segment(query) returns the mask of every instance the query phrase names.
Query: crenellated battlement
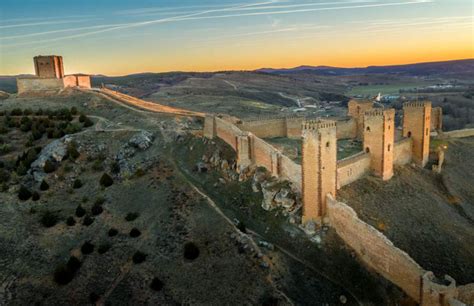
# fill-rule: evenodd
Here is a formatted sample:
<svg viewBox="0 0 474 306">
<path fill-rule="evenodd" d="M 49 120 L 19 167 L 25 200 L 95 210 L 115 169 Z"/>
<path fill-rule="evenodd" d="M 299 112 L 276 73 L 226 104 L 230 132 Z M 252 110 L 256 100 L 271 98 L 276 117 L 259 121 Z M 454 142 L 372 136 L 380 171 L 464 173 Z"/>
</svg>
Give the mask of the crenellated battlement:
<svg viewBox="0 0 474 306">
<path fill-rule="evenodd" d="M 336 121 L 330 120 L 317 119 L 315 120 L 307 120 L 302 123 L 302 129 L 305 130 L 316 130 L 330 128 L 336 128 Z"/>
<path fill-rule="evenodd" d="M 384 110 L 382 109 L 370 109 L 372 110 L 368 110 L 364 112 L 365 117 L 366 116 L 367 116 L 371 117 L 370 116 L 374 117 L 379 116 L 384 116 L 385 114 Z"/>
<path fill-rule="evenodd" d="M 407 102 L 403 104 L 403 108 L 422 108 L 426 107 L 431 106 L 431 102 L 427 101 L 423 101 L 421 102 Z"/>
</svg>

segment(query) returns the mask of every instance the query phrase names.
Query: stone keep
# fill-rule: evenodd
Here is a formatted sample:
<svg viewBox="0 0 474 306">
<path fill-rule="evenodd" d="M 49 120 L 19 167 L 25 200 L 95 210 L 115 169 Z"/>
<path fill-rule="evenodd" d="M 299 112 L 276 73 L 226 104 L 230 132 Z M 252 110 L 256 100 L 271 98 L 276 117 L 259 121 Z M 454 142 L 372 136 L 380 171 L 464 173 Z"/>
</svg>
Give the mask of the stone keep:
<svg viewBox="0 0 474 306">
<path fill-rule="evenodd" d="M 302 125 L 302 173 L 303 223 L 310 221 L 321 222 L 326 213 L 326 195 L 331 194 L 334 198 L 336 194 L 337 156 L 336 122 L 328 120 L 317 120 L 315 121 L 305 121 Z"/>
<path fill-rule="evenodd" d="M 380 109 L 375 109 L 364 112 L 364 122 L 363 145 L 365 152 L 370 154 L 371 160 L 371 168 L 375 174 L 385 180 L 391 179 L 393 175 L 393 162 L 395 119 L 395 109 L 390 109 L 386 110 Z"/>
<path fill-rule="evenodd" d="M 60 79 L 64 77 L 63 59 L 62 56 L 51 55 L 49 56 L 38 56 L 34 57 L 34 63 L 36 76 L 40 78 L 53 78 Z"/>
<path fill-rule="evenodd" d="M 432 109 L 431 102 L 413 102 L 409 103 L 405 103 L 403 107 L 403 137 L 411 137 L 413 141 L 413 145 L 412 149 L 414 161 L 420 166 L 423 167 L 427 164 L 429 157 L 430 139 L 431 117 L 431 113 Z"/>
</svg>

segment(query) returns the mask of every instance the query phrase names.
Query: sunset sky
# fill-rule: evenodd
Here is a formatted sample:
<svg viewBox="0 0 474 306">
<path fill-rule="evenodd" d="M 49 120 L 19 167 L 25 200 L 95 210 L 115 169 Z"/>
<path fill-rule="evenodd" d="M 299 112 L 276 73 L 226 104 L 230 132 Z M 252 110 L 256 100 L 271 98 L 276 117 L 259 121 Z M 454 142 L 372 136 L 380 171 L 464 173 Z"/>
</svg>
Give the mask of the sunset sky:
<svg viewBox="0 0 474 306">
<path fill-rule="evenodd" d="M 32 56 L 54 54 L 63 55 L 66 73 L 81 73 L 116 75 L 144 72 L 183 71 L 245 70 L 266 67 L 292 67 L 302 65 L 325 65 L 346 67 L 395 64 L 467 58 L 474 58 L 474 9 L 472 0 L 278 0 L 271 1 L 231 0 L 84 0 L 77 1 L 52 0 L 0 0 L 0 75 L 34 73 Z"/>
</svg>

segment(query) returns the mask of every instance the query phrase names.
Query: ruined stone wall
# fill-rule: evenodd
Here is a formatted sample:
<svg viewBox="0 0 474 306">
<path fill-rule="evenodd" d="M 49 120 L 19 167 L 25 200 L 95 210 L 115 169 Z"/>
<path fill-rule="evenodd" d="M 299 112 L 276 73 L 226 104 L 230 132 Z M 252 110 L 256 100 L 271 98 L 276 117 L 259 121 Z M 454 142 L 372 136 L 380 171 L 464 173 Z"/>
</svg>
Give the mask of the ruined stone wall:
<svg viewBox="0 0 474 306">
<path fill-rule="evenodd" d="M 337 162 L 337 190 L 361 178 L 370 171 L 370 167 L 371 161 L 370 154 L 363 152 L 359 153 L 344 159 Z"/>
<path fill-rule="evenodd" d="M 17 78 L 17 82 L 18 94 L 20 95 L 28 93 L 49 92 L 56 92 L 64 88 L 64 84 L 63 79 L 51 78 Z"/>
<path fill-rule="evenodd" d="M 332 197 L 328 196 L 327 205 L 328 218 L 331 225 L 342 239 L 354 250 L 362 261 L 378 273 L 398 286 L 417 302 L 421 302 L 420 294 L 421 290 L 421 278 L 424 273 L 424 271 L 409 255 L 394 246 L 392 242 L 381 233 L 371 226 L 359 219 L 354 210 L 345 204 L 337 201 Z"/>
<path fill-rule="evenodd" d="M 258 166 L 264 167 L 272 173 L 272 175 L 278 176 L 278 157 L 277 159 L 278 152 L 275 148 L 263 140 L 257 137 L 251 137 L 251 159 L 254 164 Z"/>
<path fill-rule="evenodd" d="M 64 87 L 74 87 L 78 86 L 77 81 L 77 79 L 75 75 L 68 75 L 63 78 Z"/>
<path fill-rule="evenodd" d="M 412 160 L 412 139 L 410 138 L 406 138 L 399 141 L 395 142 L 394 149 L 394 154 L 393 159 L 394 165 L 400 166 L 405 165 L 411 162 Z"/>
<path fill-rule="evenodd" d="M 89 75 L 76 75 L 77 79 L 77 86 L 85 88 L 91 88 L 91 80 Z"/>
</svg>

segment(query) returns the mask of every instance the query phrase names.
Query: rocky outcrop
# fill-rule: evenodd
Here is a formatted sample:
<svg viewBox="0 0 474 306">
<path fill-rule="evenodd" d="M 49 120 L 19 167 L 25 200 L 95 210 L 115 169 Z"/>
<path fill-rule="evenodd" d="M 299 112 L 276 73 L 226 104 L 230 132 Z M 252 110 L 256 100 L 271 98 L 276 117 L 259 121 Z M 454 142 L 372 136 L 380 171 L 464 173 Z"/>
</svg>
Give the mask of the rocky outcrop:
<svg viewBox="0 0 474 306">
<path fill-rule="evenodd" d="M 11 95 L 3 91 L 0 91 L 0 100 L 4 100 L 9 98 L 10 96 Z"/>
<path fill-rule="evenodd" d="M 152 145 L 154 138 L 153 134 L 149 132 L 145 131 L 141 131 L 130 139 L 128 143 L 131 147 L 137 148 L 143 151 L 147 149 Z"/>
<path fill-rule="evenodd" d="M 41 182 L 46 175 L 43 170 L 46 162 L 48 160 L 52 162 L 57 163 L 61 162 L 67 154 L 67 146 L 72 140 L 71 136 L 66 135 L 60 139 L 55 140 L 43 148 L 35 161 L 31 165 L 29 172 L 33 176 L 36 182 Z"/>
</svg>

